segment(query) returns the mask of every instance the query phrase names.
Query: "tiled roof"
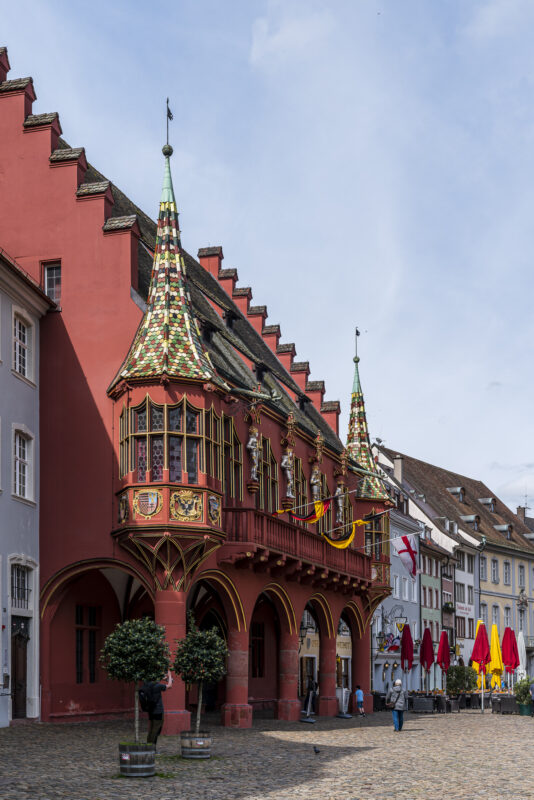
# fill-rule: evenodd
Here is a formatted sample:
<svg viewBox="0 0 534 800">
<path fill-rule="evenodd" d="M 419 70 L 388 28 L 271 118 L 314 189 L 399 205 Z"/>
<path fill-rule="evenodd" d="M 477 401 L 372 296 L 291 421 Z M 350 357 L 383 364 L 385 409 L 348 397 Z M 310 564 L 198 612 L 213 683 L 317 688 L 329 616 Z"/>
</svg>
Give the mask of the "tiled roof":
<svg viewBox="0 0 534 800">
<path fill-rule="evenodd" d="M 396 454 L 403 457 L 403 488 L 408 491 L 412 489 L 424 495 L 427 506 L 433 509 L 437 515 L 433 521 L 444 530 L 441 518 L 445 518 L 457 523 L 459 528 L 480 542 L 484 536 L 486 541 L 506 548 L 528 550 L 534 553 L 534 545 L 525 539 L 524 535 L 530 533 L 529 528 L 482 482 L 419 460 L 382 446 L 380 450 L 393 460 Z M 511 540 L 507 539 L 505 533 L 495 529 L 495 525 L 513 525 Z M 478 530 L 464 521 L 462 517 L 476 515 L 480 518 Z M 462 486 L 466 490 L 461 503 L 459 497 L 450 493 L 448 488 Z M 495 497 L 495 511 L 491 512 L 486 504 L 481 503 L 480 498 Z"/>
<path fill-rule="evenodd" d="M 147 303 L 147 308 L 126 359 L 115 381 L 122 379 L 143 379 L 164 376 L 179 378 L 219 381 L 208 355 L 204 349 L 192 307 L 181 245 L 177 211 L 170 170 L 169 155 L 165 155 L 164 182 L 158 222 L 156 246 L 152 274 Z"/>
<path fill-rule="evenodd" d="M 79 148 L 61 148 L 54 150 L 48 159 L 52 162 L 60 162 L 64 161 L 77 160 L 84 152 L 84 148 L 83 147 Z"/>
<path fill-rule="evenodd" d="M 226 269 L 220 269 L 218 276 L 221 279 L 227 279 L 234 278 L 237 280 L 238 276 L 237 269 L 233 268 Z"/>
<path fill-rule="evenodd" d="M 122 229 L 127 229 L 132 227 L 137 221 L 136 215 L 127 215 L 129 216 L 117 217 L 111 217 L 107 219 L 103 227 L 103 231 L 110 231 Z"/>
<path fill-rule="evenodd" d="M 9 80 L 0 83 L 0 92 L 5 92 L 16 91 L 25 88 L 29 83 L 33 84 L 33 79 L 29 77 L 24 78 Z"/>
<path fill-rule="evenodd" d="M 198 257 L 206 257 L 214 255 L 222 255 L 222 246 L 210 246 L 212 247 L 199 248 L 198 253 Z"/>
<path fill-rule="evenodd" d="M 306 381 L 306 391 L 320 391 L 325 392 L 325 383 L 322 379 L 317 381 Z"/>
<path fill-rule="evenodd" d="M 105 193 L 110 186 L 110 181 L 100 181 L 102 182 L 88 183 L 81 184 L 78 188 L 76 193 L 78 197 L 100 194 Z M 134 214 L 132 218 L 136 219 Z M 115 218 L 115 222 L 116 220 L 122 218 Z M 130 220 L 130 217 L 125 218 Z"/>
<path fill-rule="evenodd" d="M 321 403 L 321 412 L 340 412 L 340 401 L 326 401 Z"/>
<path fill-rule="evenodd" d="M 46 113 L 35 115 L 34 114 L 27 116 L 24 122 L 24 127 L 36 127 L 41 126 L 48 125 L 58 119 L 58 112 L 52 112 L 50 113 Z"/>
<path fill-rule="evenodd" d="M 258 306 L 250 306 L 248 310 L 248 314 L 251 315 L 266 315 L 267 313 L 267 307 L 264 305 L 260 305 Z"/>
<path fill-rule="evenodd" d="M 372 456 L 365 409 L 363 393 L 361 389 L 358 364 L 359 360 L 357 355 L 354 359 L 355 368 L 347 441 L 347 451 L 350 456 L 365 469 L 372 472 L 377 470 Z M 363 498 L 386 500 L 387 495 L 381 482 L 378 478 L 371 476 L 365 476 L 360 482 L 357 496 Z"/>
</svg>

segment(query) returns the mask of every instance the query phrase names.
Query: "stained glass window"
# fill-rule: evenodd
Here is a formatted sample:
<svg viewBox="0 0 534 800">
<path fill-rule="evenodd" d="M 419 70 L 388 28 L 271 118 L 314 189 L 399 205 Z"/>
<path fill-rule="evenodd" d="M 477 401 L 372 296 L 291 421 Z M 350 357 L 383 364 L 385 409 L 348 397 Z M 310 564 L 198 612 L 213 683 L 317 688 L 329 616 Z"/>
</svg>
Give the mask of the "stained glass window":
<svg viewBox="0 0 534 800">
<path fill-rule="evenodd" d="M 147 446 L 146 437 L 136 439 L 136 453 L 137 475 L 138 482 L 146 482 L 147 458 Z"/>
<path fill-rule="evenodd" d="M 169 480 L 172 482 L 182 482 L 182 437 L 176 436 L 169 436 Z"/>
<path fill-rule="evenodd" d="M 182 431 L 182 424 L 183 410 L 182 406 L 178 406 L 180 407 L 169 408 L 168 415 L 169 413 L 169 430 L 174 431 Z"/>
<path fill-rule="evenodd" d="M 151 405 L 151 422 L 150 431 L 164 431 L 164 414 L 163 409 L 153 405 Z"/>
<path fill-rule="evenodd" d="M 153 436 L 151 439 L 151 458 L 152 480 L 155 481 L 159 481 L 163 480 L 164 452 L 163 436 Z"/>
</svg>

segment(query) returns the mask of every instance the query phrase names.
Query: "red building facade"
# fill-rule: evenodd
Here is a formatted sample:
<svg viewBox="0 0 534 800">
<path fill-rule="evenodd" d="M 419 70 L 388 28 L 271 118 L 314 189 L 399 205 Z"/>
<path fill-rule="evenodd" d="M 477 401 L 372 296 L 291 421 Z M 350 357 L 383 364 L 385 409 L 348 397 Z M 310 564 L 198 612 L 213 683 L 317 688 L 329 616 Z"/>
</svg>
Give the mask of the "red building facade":
<svg viewBox="0 0 534 800">
<path fill-rule="evenodd" d="M 7 80 L 7 51 L 0 48 L 0 243 L 39 282 L 47 265 L 57 264 L 61 277 L 61 299 L 41 323 L 41 504 L 40 527 L 42 720 L 96 718 L 129 712 L 130 691 L 108 681 L 97 660 L 105 636 L 123 619 L 148 614 L 165 626 L 171 647 L 184 635 L 188 609 L 201 627 L 216 625 L 230 647 L 226 679 L 208 691 L 209 705 L 221 709 L 223 724 L 248 727 L 255 708 L 272 708 L 279 719 L 298 719 L 308 678 L 319 680 L 319 714 L 337 714 L 336 691 L 343 683 L 337 633 L 342 629 L 350 642 L 349 683 L 370 690 L 369 622 L 375 607 L 389 590 L 387 514 L 360 525 L 353 522 L 387 509 L 387 499 L 373 473 L 359 379 L 355 383 L 348 448 L 337 437 L 338 402 L 324 402 L 324 383 L 309 380 L 309 363 L 295 361 L 295 345 L 280 343 L 280 327 L 266 324 L 266 307 L 251 305 L 251 289 L 236 287 L 237 271 L 223 269 L 221 247 L 200 249 L 197 261 L 182 250 L 170 168 L 171 149 L 166 145 L 164 183 L 157 225 L 87 162 L 83 148 L 71 148 L 62 138 L 58 114 L 32 115 L 33 80 Z M 196 700 L 180 680 L 166 694 L 166 733 L 189 728 L 190 708 Z M 318 638 L 316 672 L 310 673 L 303 648 L 310 623 Z M 318 522 L 300 522 L 282 509 L 303 517 L 325 509 Z"/>
</svg>

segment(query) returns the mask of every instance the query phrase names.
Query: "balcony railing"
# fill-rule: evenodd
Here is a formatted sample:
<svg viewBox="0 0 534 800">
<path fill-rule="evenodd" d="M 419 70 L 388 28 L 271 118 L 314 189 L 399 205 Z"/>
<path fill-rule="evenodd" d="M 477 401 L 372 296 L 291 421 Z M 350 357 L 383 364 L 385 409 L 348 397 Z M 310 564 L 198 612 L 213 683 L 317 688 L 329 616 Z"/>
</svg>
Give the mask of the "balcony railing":
<svg viewBox="0 0 534 800">
<path fill-rule="evenodd" d="M 225 509 L 225 528 L 228 543 L 235 542 L 255 544 L 300 560 L 327 567 L 337 572 L 341 572 L 367 580 L 371 580 L 371 559 L 359 551 L 350 548 L 339 550 L 329 545 L 317 534 L 262 512 L 248 509 Z M 390 561 L 385 557 L 384 562 Z"/>
</svg>

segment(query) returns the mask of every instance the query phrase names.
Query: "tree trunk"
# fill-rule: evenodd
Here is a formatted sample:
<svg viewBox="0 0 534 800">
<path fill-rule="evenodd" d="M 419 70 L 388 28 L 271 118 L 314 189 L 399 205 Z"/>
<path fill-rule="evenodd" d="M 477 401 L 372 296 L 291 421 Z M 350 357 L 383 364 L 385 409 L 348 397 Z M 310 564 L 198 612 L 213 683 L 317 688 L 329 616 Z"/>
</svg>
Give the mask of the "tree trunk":
<svg viewBox="0 0 534 800">
<path fill-rule="evenodd" d="M 201 680 L 198 685 L 198 699 L 196 719 L 195 730 L 197 737 L 200 730 L 200 722 L 202 701 L 203 687 L 203 683 Z"/>
<path fill-rule="evenodd" d="M 135 737 L 135 742 L 139 744 L 139 700 L 138 702 L 139 694 L 139 689 L 136 683 L 135 687 L 134 708 L 134 715 Z"/>
</svg>

